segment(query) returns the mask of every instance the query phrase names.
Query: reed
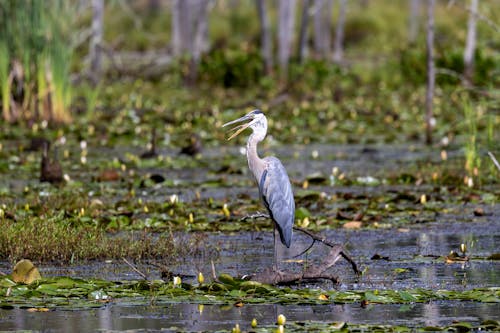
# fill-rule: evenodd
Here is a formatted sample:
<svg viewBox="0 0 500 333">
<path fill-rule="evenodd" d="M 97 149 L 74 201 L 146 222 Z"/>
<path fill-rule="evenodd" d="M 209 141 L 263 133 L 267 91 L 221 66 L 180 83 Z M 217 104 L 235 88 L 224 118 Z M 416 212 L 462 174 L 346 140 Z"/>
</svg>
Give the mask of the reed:
<svg viewBox="0 0 500 333">
<path fill-rule="evenodd" d="M 467 183 L 471 186 L 473 185 L 472 179 L 476 178 L 479 174 L 479 169 L 481 165 L 481 158 L 479 154 L 477 139 L 478 129 L 478 118 L 479 118 L 477 106 L 468 98 L 463 97 L 464 114 L 465 118 L 466 126 L 465 160 L 465 169 L 468 175 L 467 174 L 468 179 Z"/>
<path fill-rule="evenodd" d="M 52 0 L 47 1 L 37 0 L 5 0 L 0 3 L 0 39 L 5 45 L 0 47 L 0 78 L 1 82 L 3 119 L 10 122 L 20 120 L 45 120 L 65 123 L 71 121 L 70 108 L 71 99 L 70 76 L 70 68 L 74 49 L 69 40 L 69 34 L 71 29 L 70 14 L 71 7 L 68 1 Z M 15 97 L 9 87 L 9 64 L 18 64 L 22 78 L 16 81 L 17 88 L 23 91 Z M 16 107 L 16 113 L 12 112 L 13 102 Z"/>
<path fill-rule="evenodd" d="M 2 100 L 2 112 L 3 116 L 6 121 L 10 121 L 10 100 L 11 92 L 10 94 L 9 71 L 9 52 L 7 46 L 3 40 L 0 43 L 0 89 Z"/>
</svg>

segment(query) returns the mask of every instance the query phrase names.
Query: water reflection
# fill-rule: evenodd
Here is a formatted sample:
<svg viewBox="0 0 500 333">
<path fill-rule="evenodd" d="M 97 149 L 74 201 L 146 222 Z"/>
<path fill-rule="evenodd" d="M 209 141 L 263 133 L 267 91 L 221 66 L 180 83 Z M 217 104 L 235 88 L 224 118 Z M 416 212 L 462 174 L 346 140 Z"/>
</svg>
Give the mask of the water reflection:
<svg viewBox="0 0 500 333">
<path fill-rule="evenodd" d="M 230 329 L 238 322 L 243 331 L 249 330 L 252 319 L 256 318 L 260 326 L 274 326 L 278 314 L 285 314 L 289 322 L 305 322 L 312 321 L 325 322 L 342 321 L 361 324 L 385 324 L 415 326 L 429 325 L 438 326 L 450 325 L 454 321 L 466 321 L 477 324 L 486 319 L 495 319 L 500 311 L 500 304 L 489 304 L 470 302 L 433 302 L 428 304 L 394 305 L 371 305 L 363 309 L 359 304 L 302 306 L 296 305 L 246 305 L 240 308 L 229 305 L 203 305 L 201 312 L 199 304 L 159 304 L 152 306 L 143 306 L 109 305 L 101 309 L 84 311 L 58 311 L 46 313 L 31 313 L 23 309 L 7 310 L 0 310 L 0 330 L 30 330 L 72 332 L 77 328 L 81 331 L 110 330 L 133 330 L 140 329 L 170 331 L 208 331 Z"/>
</svg>

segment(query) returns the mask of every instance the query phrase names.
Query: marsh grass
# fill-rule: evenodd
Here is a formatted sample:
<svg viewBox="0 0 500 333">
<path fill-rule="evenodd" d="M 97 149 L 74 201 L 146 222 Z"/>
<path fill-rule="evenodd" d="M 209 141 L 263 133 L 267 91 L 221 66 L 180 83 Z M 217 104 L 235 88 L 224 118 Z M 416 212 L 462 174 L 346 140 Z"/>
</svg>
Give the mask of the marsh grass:
<svg viewBox="0 0 500 333">
<path fill-rule="evenodd" d="M 478 112 L 480 111 L 479 106 L 475 105 L 472 101 L 464 97 L 463 100 L 464 114 L 466 126 L 465 158 L 465 169 L 468 175 L 467 174 L 468 179 L 472 179 L 476 178 L 479 174 L 479 169 L 481 165 L 481 158 L 479 152 L 477 140 L 478 130 L 478 119 L 479 115 Z M 472 181 L 468 182 L 469 186 L 474 183 Z"/>
<path fill-rule="evenodd" d="M 196 240 L 188 239 L 183 241 L 175 240 L 172 234 L 168 233 L 155 234 L 144 231 L 113 235 L 93 226 L 77 226 L 57 220 L 57 218 L 36 218 L 28 218 L 18 222 L 7 219 L 0 218 L 3 230 L 0 234 L 0 258 L 14 262 L 23 258 L 29 258 L 36 261 L 66 263 L 85 260 L 98 260 L 126 258 L 131 258 L 135 260 L 146 259 L 161 259 L 162 263 L 172 262 L 197 250 Z"/>
<path fill-rule="evenodd" d="M 70 68 L 74 49 L 69 40 L 69 18 L 72 17 L 69 2 L 53 1 L 14 1 L 10 0 L 2 3 L 0 7 L 0 38 L 5 44 L 0 47 L 0 79 L 2 87 L 3 113 L 5 121 L 34 120 L 40 119 L 63 123 L 68 123 L 71 119 L 69 109 L 71 99 Z M 18 89 L 23 93 L 15 97 L 13 92 L 5 82 L 13 68 L 9 66 L 15 63 L 19 66 Z M 16 112 L 12 111 L 13 104 L 8 102 L 14 98 L 17 106 Z"/>
<path fill-rule="evenodd" d="M 9 51 L 7 46 L 4 40 L 0 40 L 0 90 L 2 98 L 2 113 L 6 121 L 10 121 L 10 95 L 9 72 Z"/>
</svg>

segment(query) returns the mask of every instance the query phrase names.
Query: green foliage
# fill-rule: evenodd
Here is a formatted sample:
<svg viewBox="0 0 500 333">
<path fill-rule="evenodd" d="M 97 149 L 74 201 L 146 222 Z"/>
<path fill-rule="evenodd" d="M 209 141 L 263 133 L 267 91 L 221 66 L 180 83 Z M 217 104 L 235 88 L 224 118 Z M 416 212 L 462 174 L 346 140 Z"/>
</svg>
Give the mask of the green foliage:
<svg viewBox="0 0 500 333">
<path fill-rule="evenodd" d="M 316 90 L 324 87 L 325 83 L 335 81 L 340 75 L 340 68 L 336 65 L 329 61 L 323 60 L 307 60 L 302 64 L 294 63 L 290 64 L 289 75 L 289 81 L 291 85 L 301 90 L 306 89 Z"/>
<path fill-rule="evenodd" d="M 247 281 L 235 278 L 225 274 L 221 274 L 216 281 L 200 285 L 192 285 L 184 282 L 176 286 L 172 281 L 124 281 L 114 282 L 94 279 L 90 280 L 74 279 L 67 277 L 46 278 L 36 281 L 29 285 L 15 284 L 9 276 L 1 277 L 0 282 L 0 304 L 8 304 L 12 307 L 35 307 L 48 306 L 60 309 L 94 307 L 103 305 L 101 301 L 111 297 L 116 300 L 122 298 L 133 297 L 137 300 L 146 302 L 151 297 L 155 297 L 156 301 L 174 303 L 189 301 L 202 304 L 232 304 L 239 301 L 245 304 L 328 304 L 332 301 L 338 304 L 356 303 L 360 302 L 380 304 L 406 304 L 448 300 L 471 301 L 482 303 L 500 303 L 500 291 L 496 288 L 480 288 L 462 291 L 435 290 L 421 289 L 393 290 L 355 290 L 343 291 L 301 288 L 279 288 L 253 281 Z M 10 287 L 11 292 L 9 297 L 3 296 Z"/>
<path fill-rule="evenodd" d="M 4 40 L 0 38 L 0 90 L 2 105 L 2 110 L 4 117 L 8 118 L 10 114 L 10 95 L 9 72 L 9 61 L 10 57 L 9 54 L 8 47 Z"/>
<path fill-rule="evenodd" d="M 8 104 L 4 102 L 4 118 L 10 121 L 14 120 L 39 118 L 61 122 L 67 122 L 70 118 L 68 108 L 71 100 L 69 74 L 69 70 L 72 58 L 72 47 L 68 37 L 71 8 L 67 1 L 42 1 L 38 0 L 24 1 L 7 0 L 0 3 L 0 40 L 4 41 L 8 47 L 8 52 L 2 51 L 5 61 L 12 66 L 16 63 L 17 69 L 8 67 L 6 72 L 13 71 L 19 94 L 9 91 L 2 85 L 3 90 L 2 95 L 4 100 L 8 97 L 16 101 L 18 106 L 16 110 L 7 110 Z M 2 71 L 6 71 L 4 63 Z"/>
<path fill-rule="evenodd" d="M 347 48 L 352 45 L 359 44 L 379 33 L 381 29 L 378 22 L 375 18 L 367 16 L 357 16 L 353 17 L 349 17 L 345 23 L 344 44 Z"/>
<path fill-rule="evenodd" d="M 436 78 L 437 85 L 446 85 L 455 86 L 461 84 L 461 76 L 464 72 L 463 49 L 457 48 L 452 49 L 440 47 L 436 49 L 435 60 L 435 65 L 437 69 Z M 427 75 L 427 69 L 426 50 L 422 47 L 408 47 L 400 51 L 400 70 L 407 83 L 411 83 L 415 85 L 425 84 Z M 486 55 L 482 50 L 478 48 L 475 53 L 474 74 L 473 81 L 475 85 L 487 86 L 498 81 L 499 61 L 495 55 Z M 445 71 L 439 72 L 440 69 Z"/>
<path fill-rule="evenodd" d="M 480 155 L 478 149 L 477 139 L 478 131 L 478 111 L 477 106 L 473 104 L 469 99 L 463 98 L 463 105 L 465 118 L 467 131 L 467 139 L 465 145 L 465 168 L 468 173 L 469 177 L 473 178 L 478 175 L 479 169 L 481 164 L 481 160 Z"/>
<path fill-rule="evenodd" d="M 259 82 L 259 81 L 264 74 L 261 57 L 256 49 L 237 49 L 233 50 L 215 49 L 202 58 L 199 69 L 199 75 L 202 80 L 210 83 L 220 85 L 226 88 L 230 88 L 234 87 L 243 88 L 251 86 Z"/>
</svg>

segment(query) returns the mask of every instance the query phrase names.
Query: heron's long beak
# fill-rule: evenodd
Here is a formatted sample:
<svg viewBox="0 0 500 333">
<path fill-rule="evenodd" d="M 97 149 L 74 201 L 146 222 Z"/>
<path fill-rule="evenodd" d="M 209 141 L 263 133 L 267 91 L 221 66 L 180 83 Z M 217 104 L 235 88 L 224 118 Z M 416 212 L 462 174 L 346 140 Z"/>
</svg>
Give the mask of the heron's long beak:
<svg viewBox="0 0 500 333">
<path fill-rule="evenodd" d="M 238 135 L 252 124 L 249 121 L 248 123 L 239 125 L 231 129 L 232 130 L 236 130 L 227 140 L 229 141 Z M 224 125 L 221 126 L 224 127 L 238 123 L 250 120 L 254 120 L 252 116 L 245 115 L 245 116 L 230 122 L 224 124 Z"/>
</svg>

